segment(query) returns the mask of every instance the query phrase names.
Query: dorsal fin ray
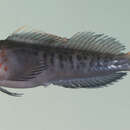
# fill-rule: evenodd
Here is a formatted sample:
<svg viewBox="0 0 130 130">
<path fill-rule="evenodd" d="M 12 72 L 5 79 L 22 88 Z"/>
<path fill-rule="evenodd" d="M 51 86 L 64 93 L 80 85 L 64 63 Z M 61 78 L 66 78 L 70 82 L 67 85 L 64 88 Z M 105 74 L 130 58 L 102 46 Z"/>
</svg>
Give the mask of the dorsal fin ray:
<svg viewBox="0 0 130 130">
<path fill-rule="evenodd" d="M 28 44 L 28 43 L 33 44 L 42 44 L 46 45 L 46 44 L 48 45 L 50 43 L 55 44 L 53 45 L 63 43 L 68 41 L 68 39 L 64 38 L 54 35 L 47 33 L 37 30 L 25 27 L 21 27 L 19 28 L 10 35 L 8 36 L 6 40 L 16 41 L 20 42 L 24 42 Z"/>
<path fill-rule="evenodd" d="M 62 48 L 74 49 L 84 51 L 91 51 L 105 54 L 106 53 L 116 55 L 121 54 L 122 52 L 125 48 L 121 43 L 114 38 L 110 37 L 107 35 L 101 34 L 97 34 L 93 32 L 79 32 L 72 36 L 70 39 L 64 38 L 50 34 L 39 31 L 38 31 L 31 29 L 30 30 L 26 28 L 23 28 L 19 29 L 13 33 L 11 34 L 13 35 L 8 36 L 6 40 L 16 41 L 20 42 L 19 41 L 29 44 L 40 44 L 44 46 L 49 46 L 53 47 Z M 65 43 L 67 44 L 64 44 Z"/>
<path fill-rule="evenodd" d="M 125 48 L 121 43 L 114 38 L 110 37 L 107 35 L 101 34 L 97 34 L 93 32 L 79 32 L 77 33 L 71 37 L 67 43 L 66 47 L 68 48 L 72 48 L 86 51 L 91 51 L 103 53 L 108 53 L 117 55 L 121 53 Z"/>
</svg>

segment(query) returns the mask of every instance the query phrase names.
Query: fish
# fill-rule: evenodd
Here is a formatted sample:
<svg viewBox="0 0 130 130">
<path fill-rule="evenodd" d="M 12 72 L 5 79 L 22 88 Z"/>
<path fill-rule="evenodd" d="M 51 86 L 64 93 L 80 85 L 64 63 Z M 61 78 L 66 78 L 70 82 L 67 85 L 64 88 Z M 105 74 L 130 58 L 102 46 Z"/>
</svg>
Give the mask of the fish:
<svg viewBox="0 0 130 130">
<path fill-rule="evenodd" d="M 130 52 L 126 53 L 124 52 L 125 46 L 121 44 L 119 40 L 103 33 L 87 32 L 79 32 L 70 37 L 71 38 L 62 37 L 41 31 L 38 31 L 34 29 L 23 28 L 19 28 L 3 40 L 0 40 L 0 91 L 12 96 L 16 96 L 17 97 L 22 96 L 22 93 L 9 92 L 6 88 L 32 88 L 40 86 L 45 86 L 54 85 L 63 87 L 68 88 L 78 89 L 83 88 L 102 88 L 110 85 L 118 81 L 126 76 L 128 71 L 130 71 Z"/>
</svg>

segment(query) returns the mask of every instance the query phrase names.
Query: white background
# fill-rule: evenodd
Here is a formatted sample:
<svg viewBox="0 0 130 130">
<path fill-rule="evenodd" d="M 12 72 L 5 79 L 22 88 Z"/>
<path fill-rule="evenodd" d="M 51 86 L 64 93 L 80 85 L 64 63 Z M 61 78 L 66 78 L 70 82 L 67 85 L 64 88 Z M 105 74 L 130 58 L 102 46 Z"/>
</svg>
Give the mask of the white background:
<svg viewBox="0 0 130 130">
<path fill-rule="evenodd" d="M 11 97 L 7 95 L 0 92 L 0 130 L 130 130 L 130 83 L 129 79 L 130 77 L 130 72 L 126 78 L 109 87 L 95 90 L 81 89 L 71 90 L 73 89 L 66 89 L 61 87 L 51 86 L 47 88 L 41 87 L 30 89 L 8 89 L 11 91 L 22 92 L 26 94 L 20 98 Z M 24 25 L 28 25 L 34 28 L 47 32 L 65 37 L 71 37 L 75 33 L 81 31 L 94 31 L 100 33 L 104 33 L 109 35 L 115 37 L 122 42 L 122 44 L 126 45 L 126 51 L 130 51 L 130 0 L 0 0 L 0 39 L 4 39 L 12 32 L 19 27 Z"/>
</svg>

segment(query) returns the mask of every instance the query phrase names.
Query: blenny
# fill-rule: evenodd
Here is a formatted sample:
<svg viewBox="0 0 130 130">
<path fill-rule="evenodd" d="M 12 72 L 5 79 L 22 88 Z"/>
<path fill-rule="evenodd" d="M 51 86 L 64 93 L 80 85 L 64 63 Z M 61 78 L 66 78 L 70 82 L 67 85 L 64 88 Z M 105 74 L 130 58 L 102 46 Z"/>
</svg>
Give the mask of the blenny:
<svg viewBox="0 0 130 130">
<path fill-rule="evenodd" d="M 123 52 L 125 48 L 119 41 L 114 38 L 104 34 L 99 34 L 92 32 L 79 32 L 69 38 L 65 38 L 39 31 L 32 30 L 30 29 L 22 28 L 17 30 L 6 38 L 5 40 L 0 40 L 0 87 L 0 91 L 13 96 L 21 96 L 21 93 L 16 93 L 10 92 L 2 87 L 17 88 L 29 88 L 41 86 L 47 86 L 51 84 L 68 88 L 98 88 L 103 87 L 124 77 L 130 69 L 130 52 L 126 53 Z"/>
</svg>

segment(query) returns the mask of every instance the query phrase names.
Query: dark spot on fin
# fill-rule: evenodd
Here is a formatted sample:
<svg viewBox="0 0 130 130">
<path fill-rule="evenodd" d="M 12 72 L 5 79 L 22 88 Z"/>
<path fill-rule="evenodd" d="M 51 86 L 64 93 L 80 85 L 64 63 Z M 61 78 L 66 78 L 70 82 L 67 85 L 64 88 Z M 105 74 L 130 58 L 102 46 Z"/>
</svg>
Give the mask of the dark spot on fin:
<svg viewBox="0 0 130 130">
<path fill-rule="evenodd" d="M 0 87 L 0 91 L 7 94 L 11 96 L 20 97 L 24 94 L 21 93 L 14 93 L 9 91 L 5 89 Z"/>
<path fill-rule="evenodd" d="M 115 73 L 117 72 L 103 76 L 101 76 L 86 78 L 81 78 L 69 80 L 65 80 L 53 81 L 52 84 L 65 87 L 68 88 L 99 88 L 107 85 L 117 81 L 118 80 L 123 78 L 121 77 L 123 77 L 128 73 L 122 72 Z"/>
</svg>

